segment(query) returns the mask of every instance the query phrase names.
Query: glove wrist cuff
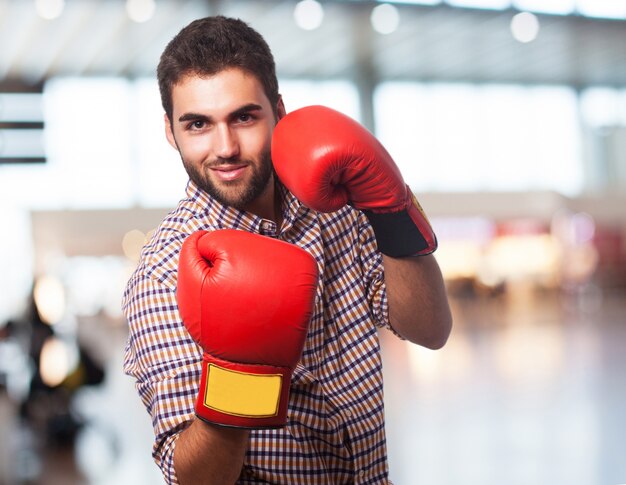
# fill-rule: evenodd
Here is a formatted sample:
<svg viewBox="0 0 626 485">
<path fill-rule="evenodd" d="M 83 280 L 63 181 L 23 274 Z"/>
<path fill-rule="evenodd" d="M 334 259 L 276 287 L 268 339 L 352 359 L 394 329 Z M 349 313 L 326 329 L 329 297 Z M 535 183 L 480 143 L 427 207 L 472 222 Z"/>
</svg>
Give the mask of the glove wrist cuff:
<svg viewBox="0 0 626 485">
<path fill-rule="evenodd" d="M 237 363 L 223 360 L 204 353 L 200 386 L 195 406 L 196 413 L 201 419 L 219 425 L 248 428 L 272 428 L 281 427 L 286 424 L 287 408 L 291 378 L 291 369 L 278 366 Z"/>
<path fill-rule="evenodd" d="M 376 238 L 379 251 L 387 256 L 394 257 L 421 256 L 433 253 L 437 249 L 438 243 L 432 228 L 425 214 L 416 198 L 407 186 L 407 203 L 403 209 L 395 212 L 376 212 L 368 210 L 363 211 L 373 228 Z"/>
</svg>

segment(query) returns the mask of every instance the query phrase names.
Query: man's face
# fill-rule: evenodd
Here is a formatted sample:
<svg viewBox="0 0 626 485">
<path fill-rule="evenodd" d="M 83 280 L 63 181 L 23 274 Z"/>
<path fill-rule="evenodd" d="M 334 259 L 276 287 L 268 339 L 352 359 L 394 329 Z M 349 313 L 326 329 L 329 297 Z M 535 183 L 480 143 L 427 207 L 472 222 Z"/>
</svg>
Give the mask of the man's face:
<svg viewBox="0 0 626 485">
<path fill-rule="evenodd" d="M 266 193 L 273 179 L 272 165 L 270 155 L 271 138 L 277 119 L 260 83 L 257 78 L 239 69 L 226 69 L 211 77 L 199 77 L 192 74 L 182 78 L 172 89 L 173 112 L 171 121 L 165 116 L 167 139 L 179 152 L 188 175 L 198 186 L 220 202 L 244 210 Z M 279 118 L 284 110 L 279 109 Z"/>
</svg>

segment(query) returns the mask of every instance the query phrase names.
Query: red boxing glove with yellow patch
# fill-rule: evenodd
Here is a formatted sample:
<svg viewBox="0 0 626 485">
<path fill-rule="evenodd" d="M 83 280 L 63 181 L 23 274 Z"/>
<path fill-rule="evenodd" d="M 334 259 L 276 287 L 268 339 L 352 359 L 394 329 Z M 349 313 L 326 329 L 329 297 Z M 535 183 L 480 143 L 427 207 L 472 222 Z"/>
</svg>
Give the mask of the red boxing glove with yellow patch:
<svg viewBox="0 0 626 485">
<path fill-rule="evenodd" d="M 278 177 L 292 193 L 306 205 L 321 212 L 333 212 L 348 204 L 363 211 L 368 218 L 375 232 L 379 250 L 384 254 L 394 257 L 425 255 L 433 252 L 437 246 L 437 240 L 431 226 L 417 201 L 388 152 L 372 134 L 354 120 L 334 110 L 321 106 L 309 106 L 289 113 L 280 120 L 275 129 L 272 142 L 272 158 Z"/>
<path fill-rule="evenodd" d="M 226 229 L 209 232 L 199 231 L 189 236 L 183 244 L 179 261 L 177 299 L 182 320 L 193 338 L 203 349 L 202 374 L 195 409 L 197 416 L 206 421 L 221 425 L 250 428 L 282 427 L 286 422 L 291 376 L 301 356 L 314 306 L 318 277 L 317 265 L 313 257 L 304 250 L 292 244 L 243 231 Z"/>
</svg>

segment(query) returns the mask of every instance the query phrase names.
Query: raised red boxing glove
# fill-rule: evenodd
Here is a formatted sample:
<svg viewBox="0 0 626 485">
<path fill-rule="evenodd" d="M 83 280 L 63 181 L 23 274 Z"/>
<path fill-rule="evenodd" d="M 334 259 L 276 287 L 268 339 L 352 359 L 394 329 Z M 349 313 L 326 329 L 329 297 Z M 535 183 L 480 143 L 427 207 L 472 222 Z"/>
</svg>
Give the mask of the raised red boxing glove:
<svg viewBox="0 0 626 485">
<path fill-rule="evenodd" d="M 274 131 L 272 142 L 272 159 L 278 177 L 292 193 L 306 205 L 321 212 L 333 212 L 348 204 L 363 211 L 371 223 L 375 233 L 379 250 L 384 254 L 395 257 L 431 254 L 437 248 L 437 240 L 429 222 L 412 192 L 405 182 L 397 166 L 381 143 L 360 124 L 343 114 L 323 106 L 309 106 L 289 113 L 279 121 Z"/>
<path fill-rule="evenodd" d="M 226 229 L 209 232 L 199 230 L 184 241 L 179 260 L 177 299 L 182 320 L 193 338 L 203 349 L 202 375 L 195 407 L 196 415 L 206 421 L 221 425 L 250 428 L 280 427 L 286 424 L 288 399 L 292 373 L 301 356 L 314 306 L 318 275 L 316 260 L 303 249 L 289 243 L 242 231 Z"/>
</svg>

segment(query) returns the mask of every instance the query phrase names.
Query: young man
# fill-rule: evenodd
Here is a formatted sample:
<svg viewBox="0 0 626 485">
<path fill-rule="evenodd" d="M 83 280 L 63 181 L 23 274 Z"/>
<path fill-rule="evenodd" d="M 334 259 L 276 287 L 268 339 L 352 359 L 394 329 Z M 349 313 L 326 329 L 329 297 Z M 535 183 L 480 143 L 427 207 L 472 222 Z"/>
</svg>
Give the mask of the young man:
<svg viewBox="0 0 626 485">
<path fill-rule="evenodd" d="M 131 328 L 125 354 L 125 371 L 136 379 L 137 390 L 151 416 L 155 432 L 154 457 L 168 483 L 195 484 L 259 483 L 296 484 L 389 483 L 385 440 L 382 377 L 377 329 L 385 326 L 407 340 L 432 348 L 442 347 L 450 332 L 451 318 L 440 271 L 431 253 L 437 244 L 426 219 L 385 150 L 359 125 L 331 110 L 317 106 L 287 114 L 278 90 L 273 57 L 263 38 L 242 21 L 215 16 L 192 22 L 168 44 L 157 67 L 168 141 L 178 151 L 190 179 L 185 199 L 166 217 L 147 246 L 124 294 L 124 309 Z M 256 412 L 266 395 L 262 377 L 278 378 L 283 387 L 275 397 L 279 410 L 260 420 Z M 249 380 L 235 393 L 228 379 L 220 391 L 208 376 L 231 375 Z M 287 347 L 289 357 L 282 367 L 273 361 Z M 270 330 L 257 324 L 266 318 L 278 320 Z M 215 236 L 210 248 L 199 249 L 200 241 Z M 257 363 L 285 371 L 255 371 Z M 277 268 L 280 281 L 268 274 Z M 296 283 L 304 273 L 307 284 Z M 203 251 L 214 256 L 197 256 Z"/>
</svg>

